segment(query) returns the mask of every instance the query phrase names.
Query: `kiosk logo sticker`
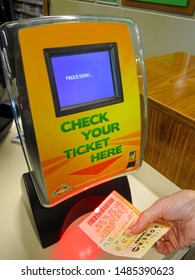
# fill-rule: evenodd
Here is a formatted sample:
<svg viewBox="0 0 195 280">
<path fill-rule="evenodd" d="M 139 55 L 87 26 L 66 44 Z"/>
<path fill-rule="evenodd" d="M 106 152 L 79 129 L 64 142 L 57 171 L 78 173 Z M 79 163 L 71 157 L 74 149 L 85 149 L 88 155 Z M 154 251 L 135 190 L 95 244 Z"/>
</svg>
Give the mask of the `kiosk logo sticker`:
<svg viewBox="0 0 195 280">
<path fill-rule="evenodd" d="M 65 184 L 61 184 L 61 186 L 57 188 L 55 192 L 52 193 L 52 195 L 53 197 L 58 196 L 64 195 L 65 193 L 71 190 L 71 187 L 70 187 Z"/>
</svg>

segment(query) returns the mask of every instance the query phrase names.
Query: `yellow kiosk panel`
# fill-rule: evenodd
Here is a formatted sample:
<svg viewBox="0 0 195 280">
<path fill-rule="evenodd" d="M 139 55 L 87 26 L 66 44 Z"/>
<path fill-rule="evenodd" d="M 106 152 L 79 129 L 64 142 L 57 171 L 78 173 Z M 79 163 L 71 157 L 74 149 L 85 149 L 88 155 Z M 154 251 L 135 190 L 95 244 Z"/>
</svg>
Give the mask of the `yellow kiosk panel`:
<svg viewBox="0 0 195 280">
<path fill-rule="evenodd" d="M 29 102 L 29 106 L 32 117 L 32 125 L 34 129 L 43 178 L 50 205 L 53 205 L 80 192 L 126 172 L 138 169 L 140 162 L 140 134 L 141 129 L 140 96 L 133 48 L 128 25 L 116 22 L 71 22 L 69 23 L 51 24 L 24 28 L 19 31 L 19 40 Z"/>
</svg>

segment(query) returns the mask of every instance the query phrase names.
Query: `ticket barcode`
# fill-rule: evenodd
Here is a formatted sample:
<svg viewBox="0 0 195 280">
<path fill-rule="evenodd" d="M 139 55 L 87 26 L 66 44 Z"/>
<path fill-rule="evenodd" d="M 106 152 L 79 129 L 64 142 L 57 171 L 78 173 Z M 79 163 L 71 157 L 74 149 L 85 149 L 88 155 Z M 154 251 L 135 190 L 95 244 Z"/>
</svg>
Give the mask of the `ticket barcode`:
<svg viewBox="0 0 195 280">
<path fill-rule="evenodd" d="M 111 197 L 99 210 L 88 222 L 89 225 L 95 224 L 93 223 L 102 215 L 115 200 Z"/>
</svg>

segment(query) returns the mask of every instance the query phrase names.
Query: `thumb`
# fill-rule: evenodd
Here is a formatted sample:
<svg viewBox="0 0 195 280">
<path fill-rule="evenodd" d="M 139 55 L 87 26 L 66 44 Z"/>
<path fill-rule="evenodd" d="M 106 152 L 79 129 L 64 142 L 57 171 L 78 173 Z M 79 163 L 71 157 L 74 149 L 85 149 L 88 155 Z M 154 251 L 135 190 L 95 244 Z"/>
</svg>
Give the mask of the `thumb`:
<svg viewBox="0 0 195 280">
<path fill-rule="evenodd" d="M 157 204 L 155 202 L 153 205 L 146 210 L 141 213 L 137 220 L 129 229 L 130 230 L 132 234 L 137 234 L 145 230 L 147 226 L 153 222 L 158 220 L 160 217 L 158 210 L 158 207 L 154 206 Z"/>
<path fill-rule="evenodd" d="M 132 234 L 137 234 L 145 230 L 146 227 L 151 223 L 148 216 L 145 212 L 142 212 L 135 223 L 131 226 L 129 227 L 129 231 L 130 230 Z"/>
</svg>

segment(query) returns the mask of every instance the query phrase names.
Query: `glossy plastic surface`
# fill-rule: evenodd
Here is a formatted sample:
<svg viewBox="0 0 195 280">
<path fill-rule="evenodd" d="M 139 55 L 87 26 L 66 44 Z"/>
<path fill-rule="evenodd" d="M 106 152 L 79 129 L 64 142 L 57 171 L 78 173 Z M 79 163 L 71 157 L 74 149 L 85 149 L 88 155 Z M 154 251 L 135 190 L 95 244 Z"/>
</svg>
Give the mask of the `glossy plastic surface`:
<svg viewBox="0 0 195 280">
<path fill-rule="evenodd" d="M 129 30 L 129 34 L 131 38 L 133 47 L 135 64 L 136 64 L 138 84 L 139 85 L 140 103 L 141 125 L 141 133 L 140 154 L 138 166 L 139 168 L 142 162 L 146 138 L 147 116 L 147 100 L 146 77 L 145 72 L 143 52 L 139 30 L 137 25 L 133 20 L 128 19 L 104 17 L 82 16 L 54 16 L 50 17 L 35 18 L 28 20 L 24 20 L 3 24 L 0 29 L 1 55 L 2 63 L 8 91 L 17 128 L 21 141 L 24 153 L 31 177 L 41 204 L 45 206 L 53 206 L 50 201 L 41 163 L 39 151 L 33 123 L 33 118 L 29 106 L 29 102 L 23 66 L 19 37 L 19 30 L 27 28 L 32 28 L 37 26 L 76 23 L 88 23 L 92 22 L 101 23 L 120 23 L 128 26 Z"/>
</svg>

